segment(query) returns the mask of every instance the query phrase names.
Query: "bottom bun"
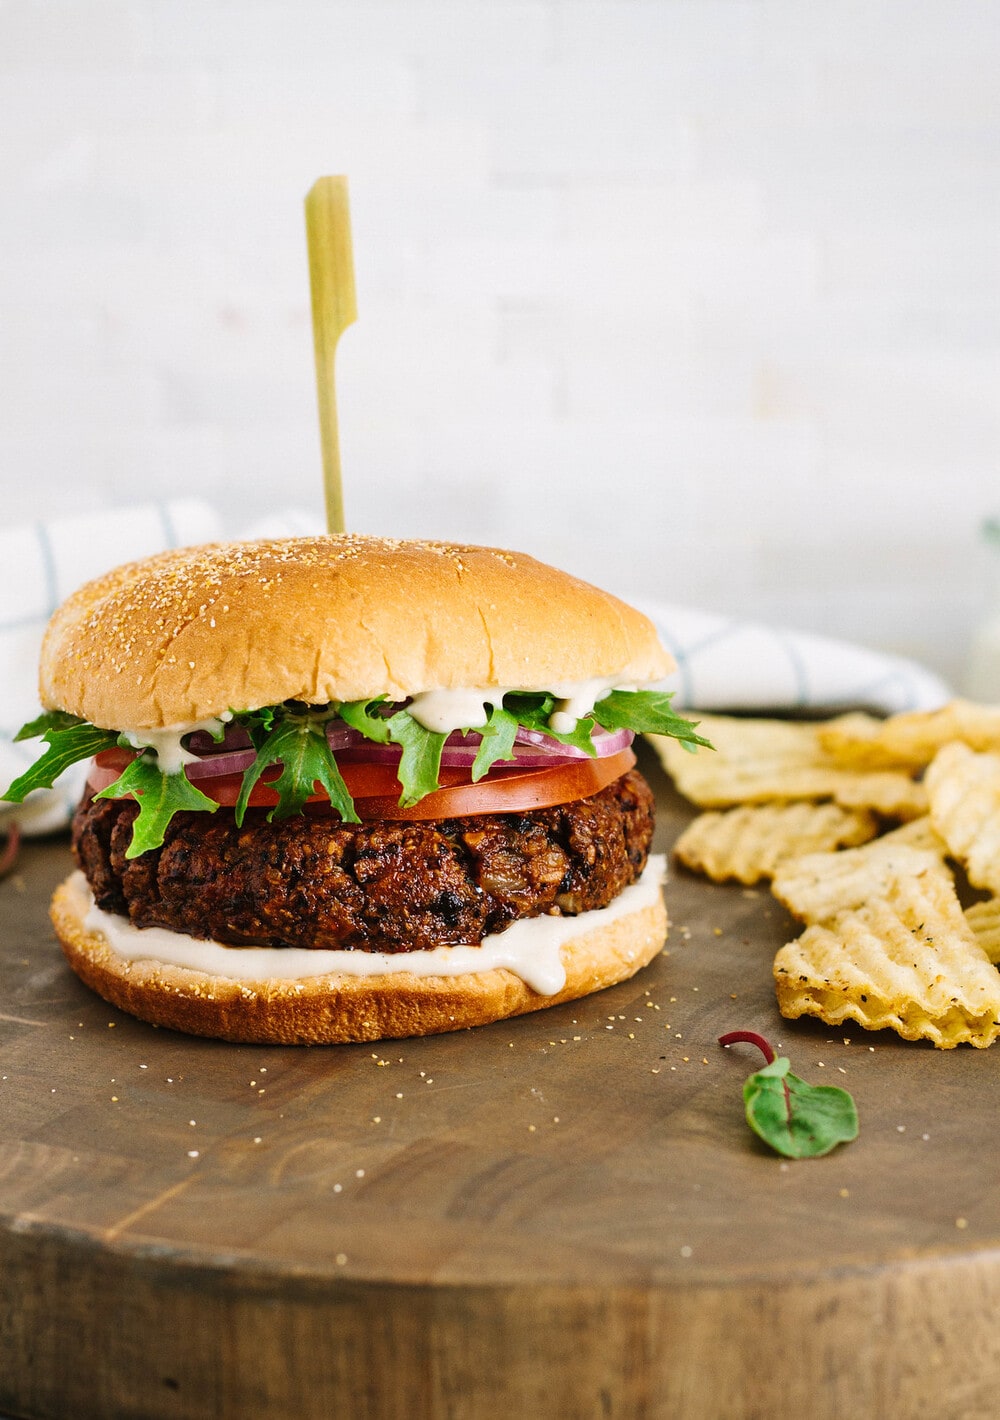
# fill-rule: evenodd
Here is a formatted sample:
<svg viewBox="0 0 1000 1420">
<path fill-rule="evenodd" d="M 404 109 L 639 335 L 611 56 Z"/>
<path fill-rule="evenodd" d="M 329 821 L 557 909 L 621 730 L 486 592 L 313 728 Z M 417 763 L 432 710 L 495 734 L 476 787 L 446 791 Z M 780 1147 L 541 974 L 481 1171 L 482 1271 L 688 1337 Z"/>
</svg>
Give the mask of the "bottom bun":
<svg viewBox="0 0 1000 1420">
<path fill-rule="evenodd" d="M 70 878 L 56 890 L 51 907 L 52 920 L 70 966 L 86 984 L 111 1004 L 149 1023 L 192 1034 L 243 1043 L 280 1044 L 331 1044 L 428 1035 L 481 1025 L 577 999 L 631 977 L 658 954 L 666 940 L 667 918 L 661 895 L 637 910 L 620 914 L 567 940 L 560 949 L 567 982 L 555 995 L 540 995 L 506 967 L 452 976 L 418 976 L 407 970 L 379 976 L 355 977 L 340 973 L 313 977 L 242 980 L 147 959 L 130 960 L 111 947 L 103 933 L 84 925 L 89 903 Z"/>
</svg>

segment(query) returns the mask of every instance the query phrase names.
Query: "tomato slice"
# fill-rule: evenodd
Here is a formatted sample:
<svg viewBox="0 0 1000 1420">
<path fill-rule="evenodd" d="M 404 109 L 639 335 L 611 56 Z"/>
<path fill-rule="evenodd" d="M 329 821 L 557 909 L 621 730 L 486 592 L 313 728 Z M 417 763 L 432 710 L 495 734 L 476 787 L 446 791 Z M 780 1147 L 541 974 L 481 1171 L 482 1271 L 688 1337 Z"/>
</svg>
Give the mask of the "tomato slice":
<svg viewBox="0 0 1000 1420">
<path fill-rule="evenodd" d="M 481 814 L 521 812 L 548 807 L 588 797 L 600 791 L 634 766 L 637 761 L 631 748 L 600 759 L 575 760 L 555 766 L 512 772 L 474 784 L 468 782 L 433 792 L 409 809 L 399 808 L 398 797 L 355 798 L 356 810 L 363 821 L 386 819 L 415 821 Z"/>
<path fill-rule="evenodd" d="M 120 774 L 137 755 L 137 751 L 120 747 L 114 747 L 100 751 L 95 757 L 94 762 L 100 769 L 115 770 L 116 774 Z M 114 782 L 109 778 L 105 777 L 106 782 Z"/>
<path fill-rule="evenodd" d="M 394 765 L 371 763 L 344 763 L 339 766 L 361 821 L 393 820 L 420 821 L 478 814 L 520 812 L 558 805 L 594 795 L 634 766 L 637 759 L 630 748 L 599 759 L 576 759 L 541 768 L 493 770 L 488 778 L 473 784 L 466 768 L 442 768 L 439 775 L 442 787 L 406 810 L 398 805 L 399 787 Z M 235 807 L 242 787 L 242 774 L 197 780 L 197 787 L 222 806 Z M 130 753 L 111 749 L 98 756 L 88 782 L 94 792 L 114 781 L 125 766 L 111 757 Z M 251 792 L 250 806 L 274 806 L 279 797 L 267 782 L 281 775 L 279 765 L 267 770 Z M 325 794 L 316 794 L 307 801 L 312 812 L 333 812 Z"/>
</svg>

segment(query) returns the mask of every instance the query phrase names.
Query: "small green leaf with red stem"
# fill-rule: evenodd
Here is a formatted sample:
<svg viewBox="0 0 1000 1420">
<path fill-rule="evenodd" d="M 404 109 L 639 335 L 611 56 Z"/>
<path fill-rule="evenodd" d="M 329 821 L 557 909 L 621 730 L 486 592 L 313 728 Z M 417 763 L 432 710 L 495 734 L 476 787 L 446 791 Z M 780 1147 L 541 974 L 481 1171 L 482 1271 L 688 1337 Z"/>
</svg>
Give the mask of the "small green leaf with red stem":
<svg viewBox="0 0 1000 1420">
<path fill-rule="evenodd" d="M 734 1031 L 720 1037 L 718 1042 L 724 1046 L 740 1043 L 754 1044 L 764 1055 L 767 1063 L 764 1069 L 751 1075 L 744 1084 L 743 1093 L 747 1122 L 755 1133 L 778 1153 L 791 1158 L 817 1157 L 826 1154 L 839 1144 L 856 1138 L 859 1131 L 858 1115 L 853 1099 L 847 1091 L 835 1086 L 813 1086 L 791 1073 L 789 1059 L 776 1056 L 768 1040 L 754 1032 Z"/>
</svg>

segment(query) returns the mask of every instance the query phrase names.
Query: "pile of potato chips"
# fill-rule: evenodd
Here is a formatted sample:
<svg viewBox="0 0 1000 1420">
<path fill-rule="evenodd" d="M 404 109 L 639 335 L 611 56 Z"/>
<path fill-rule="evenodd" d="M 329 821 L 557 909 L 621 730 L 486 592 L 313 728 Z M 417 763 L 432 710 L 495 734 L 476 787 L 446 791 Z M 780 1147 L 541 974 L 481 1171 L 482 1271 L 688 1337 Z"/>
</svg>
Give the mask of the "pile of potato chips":
<svg viewBox="0 0 1000 1420">
<path fill-rule="evenodd" d="M 943 1049 L 965 1042 L 985 1048 L 1000 1035 L 1000 839 L 1000 708 L 957 700 L 934 712 L 905 713 L 883 720 L 858 712 L 821 723 L 701 716 L 699 730 L 716 748 L 692 755 L 672 739 L 649 736 L 680 792 L 703 809 L 674 846 L 680 863 L 719 882 L 732 879 L 748 884 L 771 878 L 774 895 L 806 926 L 801 937 L 780 949 L 773 965 L 779 1009 L 789 1019 L 809 1013 L 834 1026 L 850 1019 L 869 1029 L 891 1028 L 907 1039 L 928 1039 Z"/>
</svg>

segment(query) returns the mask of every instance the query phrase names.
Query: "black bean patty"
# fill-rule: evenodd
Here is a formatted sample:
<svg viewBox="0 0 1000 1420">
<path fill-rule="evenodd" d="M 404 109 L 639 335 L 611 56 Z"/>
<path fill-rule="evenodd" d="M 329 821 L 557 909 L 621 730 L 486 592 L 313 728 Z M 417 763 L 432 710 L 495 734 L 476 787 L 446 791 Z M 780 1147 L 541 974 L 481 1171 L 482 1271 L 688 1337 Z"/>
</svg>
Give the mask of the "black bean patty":
<svg viewBox="0 0 1000 1420">
<path fill-rule="evenodd" d="M 177 814 L 168 826 L 163 847 L 126 860 L 136 806 L 131 800 L 84 800 L 75 814 L 73 848 L 101 909 L 127 916 L 139 927 L 157 926 L 229 944 L 404 952 L 462 943 L 475 944 L 517 919 L 547 913 L 572 915 L 604 906 L 641 874 L 653 833 L 653 796 L 645 780 L 634 769 L 590 798 L 536 811 L 417 822 L 341 823 L 338 819 L 310 814 L 267 824 L 264 810 L 250 810 L 239 828 L 231 811 Z"/>
</svg>

